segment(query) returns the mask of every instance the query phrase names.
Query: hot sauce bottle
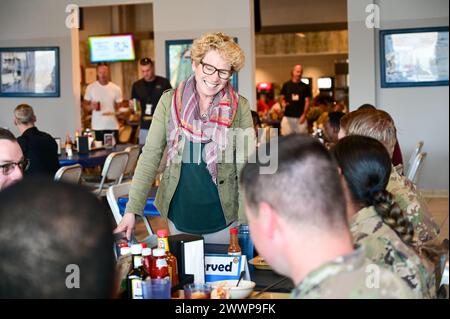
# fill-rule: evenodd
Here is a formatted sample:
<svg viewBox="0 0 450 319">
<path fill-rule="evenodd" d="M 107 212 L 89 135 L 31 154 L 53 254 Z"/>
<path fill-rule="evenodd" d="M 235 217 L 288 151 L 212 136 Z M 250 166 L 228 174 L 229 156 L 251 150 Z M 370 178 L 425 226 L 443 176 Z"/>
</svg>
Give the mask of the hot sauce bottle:
<svg viewBox="0 0 450 319">
<path fill-rule="evenodd" d="M 158 248 L 163 249 L 164 249 L 165 253 L 165 257 L 167 262 L 169 271 L 169 275 L 171 280 L 172 287 L 178 284 L 179 282 L 178 270 L 177 263 L 177 258 L 170 252 L 168 240 L 168 230 L 166 229 L 161 229 L 157 231 L 158 241 Z"/>
<path fill-rule="evenodd" d="M 165 251 L 166 250 L 157 248 L 153 250 L 153 255 L 151 271 L 151 279 L 170 279 L 168 265 L 165 256 Z"/>
<path fill-rule="evenodd" d="M 238 256 L 242 255 L 241 247 L 240 246 L 238 240 L 238 228 L 231 228 L 230 231 L 230 243 L 228 249 L 228 255 Z"/>
</svg>

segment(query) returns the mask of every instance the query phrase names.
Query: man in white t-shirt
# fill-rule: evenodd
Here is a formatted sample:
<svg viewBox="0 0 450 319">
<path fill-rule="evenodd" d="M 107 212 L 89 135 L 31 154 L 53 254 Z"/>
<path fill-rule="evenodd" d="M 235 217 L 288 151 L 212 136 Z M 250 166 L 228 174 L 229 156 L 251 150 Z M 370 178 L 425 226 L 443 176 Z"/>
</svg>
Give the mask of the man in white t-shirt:
<svg viewBox="0 0 450 319">
<path fill-rule="evenodd" d="M 108 65 L 104 63 L 97 64 L 97 80 L 87 86 L 84 98 L 84 109 L 88 112 L 92 112 L 91 129 L 95 131 L 95 137 L 97 141 L 103 141 L 104 134 L 109 133 L 113 133 L 117 142 L 118 136 L 119 125 L 115 113 L 119 108 L 122 101 L 122 91 L 119 86 L 109 81 L 109 69 Z"/>
</svg>

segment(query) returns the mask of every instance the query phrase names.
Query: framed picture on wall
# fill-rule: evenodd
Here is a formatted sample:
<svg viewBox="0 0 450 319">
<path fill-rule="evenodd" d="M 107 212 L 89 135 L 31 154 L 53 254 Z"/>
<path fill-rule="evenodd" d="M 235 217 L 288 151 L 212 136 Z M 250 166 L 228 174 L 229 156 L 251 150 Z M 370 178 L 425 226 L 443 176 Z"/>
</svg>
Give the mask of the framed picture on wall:
<svg viewBox="0 0 450 319">
<path fill-rule="evenodd" d="M 441 86 L 449 84 L 449 31 L 448 27 L 434 27 L 430 28 L 423 28 L 388 30 L 380 30 L 381 88 L 398 87 L 429 86 Z"/>
<path fill-rule="evenodd" d="M 173 88 L 177 87 L 181 82 L 189 77 L 192 73 L 192 66 L 190 55 L 190 50 L 193 42 L 192 38 L 187 40 L 166 40 L 166 76 L 169 80 Z M 231 79 L 233 87 L 237 92 L 238 88 L 238 74 L 234 73 Z M 237 38 L 233 39 L 237 42 Z"/>
<path fill-rule="evenodd" d="M 28 47 L 26 48 L 0 48 L 0 97 L 60 97 L 60 79 L 59 56 L 59 47 Z"/>
</svg>

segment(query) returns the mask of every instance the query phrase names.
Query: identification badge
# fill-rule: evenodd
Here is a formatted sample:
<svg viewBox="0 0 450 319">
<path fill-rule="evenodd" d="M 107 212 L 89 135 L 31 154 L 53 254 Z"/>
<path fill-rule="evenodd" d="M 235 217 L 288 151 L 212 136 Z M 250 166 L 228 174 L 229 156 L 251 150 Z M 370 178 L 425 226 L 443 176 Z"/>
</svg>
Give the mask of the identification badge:
<svg viewBox="0 0 450 319">
<path fill-rule="evenodd" d="M 151 104 L 146 104 L 145 114 L 148 115 L 152 115 L 152 111 L 153 105 Z"/>
<path fill-rule="evenodd" d="M 299 95 L 297 94 L 292 94 L 292 101 L 299 101 Z"/>
</svg>

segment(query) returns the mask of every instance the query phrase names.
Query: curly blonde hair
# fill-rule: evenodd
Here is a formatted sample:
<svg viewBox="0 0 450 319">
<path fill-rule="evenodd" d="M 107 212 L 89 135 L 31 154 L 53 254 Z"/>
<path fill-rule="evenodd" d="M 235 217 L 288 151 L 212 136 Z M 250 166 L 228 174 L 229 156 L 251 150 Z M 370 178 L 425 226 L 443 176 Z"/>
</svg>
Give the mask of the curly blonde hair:
<svg viewBox="0 0 450 319">
<path fill-rule="evenodd" d="M 223 33 L 219 32 L 217 33 L 207 33 L 202 35 L 198 38 L 194 40 L 191 50 L 191 59 L 198 65 L 207 53 L 211 50 L 216 50 L 231 66 L 233 71 L 239 72 L 243 68 L 245 61 L 245 56 L 243 50 L 234 42 L 233 38 Z"/>
</svg>

